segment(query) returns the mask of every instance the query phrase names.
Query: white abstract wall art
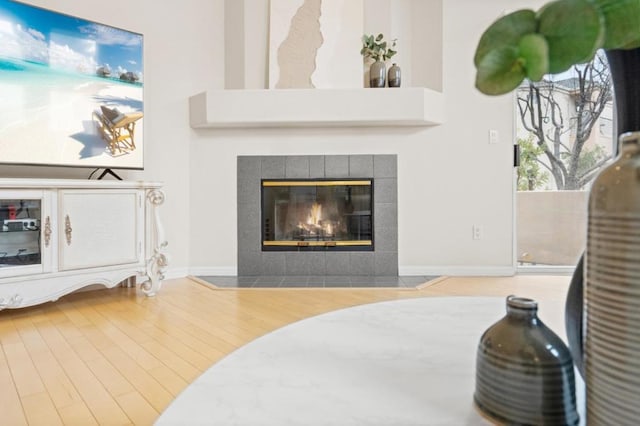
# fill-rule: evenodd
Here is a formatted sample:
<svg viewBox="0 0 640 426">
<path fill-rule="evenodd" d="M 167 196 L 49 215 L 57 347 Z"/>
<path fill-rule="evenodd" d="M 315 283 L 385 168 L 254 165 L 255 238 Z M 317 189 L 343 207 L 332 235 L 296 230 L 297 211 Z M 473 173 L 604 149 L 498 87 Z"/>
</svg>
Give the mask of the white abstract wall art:
<svg viewBox="0 0 640 426">
<path fill-rule="evenodd" d="M 362 88 L 362 58 L 359 53 L 363 31 L 363 0 L 271 0 L 270 9 L 269 87 L 282 89 L 291 88 Z"/>
</svg>

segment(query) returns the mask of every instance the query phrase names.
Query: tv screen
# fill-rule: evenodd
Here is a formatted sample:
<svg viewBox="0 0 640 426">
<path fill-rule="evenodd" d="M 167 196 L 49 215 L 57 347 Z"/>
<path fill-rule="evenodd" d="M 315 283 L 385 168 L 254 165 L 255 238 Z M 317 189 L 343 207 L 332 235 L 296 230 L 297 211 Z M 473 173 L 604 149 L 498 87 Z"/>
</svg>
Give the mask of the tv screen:
<svg viewBox="0 0 640 426">
<path fill-rule="evenodd" d="M 117 169 L 143 169 L 143 145 L 143 36 L 133 32 L 9 0 L 0 0 L 0 163 L 11 164 L 52 165 Z"/>
</svg>

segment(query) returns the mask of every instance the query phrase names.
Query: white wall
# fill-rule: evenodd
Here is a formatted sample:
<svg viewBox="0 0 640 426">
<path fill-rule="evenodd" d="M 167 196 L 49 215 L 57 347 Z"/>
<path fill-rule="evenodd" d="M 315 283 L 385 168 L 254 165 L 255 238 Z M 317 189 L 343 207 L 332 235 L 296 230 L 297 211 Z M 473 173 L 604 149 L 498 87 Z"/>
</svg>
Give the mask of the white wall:
<svg viewBox="0 0 640 426">
<path fill-rule="evenodd" d="M 32 4 L 143 33 L 145 38 L 145 171 L 122 173 L 126 178 L 164 181 L 167 200 L 162 210 L 168 236 L 172 271 L 186 273 L 187 268 L 231 273 L 236 267 L 236 155 L 373 153 L 399 155 L 399 253 L 401 273 L 490 273 L 510 271 L 512 266 L 513 194 L 512 188 L 511 141 L 513 117 L 511 96 L 488 98 L 474 90 L 473 52 L 481 31 L 506 8 L 514 9 L 533 2 L 505 0 L 444 0 L 443 5 L 443 89 L 446 99 L 446 125 L 422 129 L 342 129 L 192 130 L 188 124 L 188 97 L 207 89 L 224 87 L 224 0 L 183 0 L 179 2 L 112 0 L 108 2 L 65 0 L 29 0 Z M 28 177 L 85 177 L 89 171 L 68 169 L 1 167 L 0 175 Z M 487 144 L 488 129 L 498 129 L 502 140 L 496 145 Z M 472 224 L 483 225 L 483 239 L 474 241 L 471 237 Z M 380 108 L 395 107 L 381 104 Z"/>
<path fill-rule="evenodd" d="M 532 2 L 457 0 L 444 0 L 443 5 L 443 89 L 446 101 L 446 125 L 422 129 L 390 129 L 386 128 L 209 130 L 199 130 L 191 146 L 192 222 L 190 260 L 193 269 L 215 273 L 233 272 L 236 265 L 236 156 L 241 155 L 355 154 L 397 154 L 399 163 L 399 260 L 401 273 L 465 273 L 476 274 L 509 273 L 513 271 L 513 182 L 512 155 L 513 113 L 511 95 L 493 98 L 481 94 L 474 89 L 473 53 L 481 33 L 506 8 L 514 9 Z M 488 129 L 500 131 L 500 144 L 488 144 Z M 472 240 L 473 224 L 482 225 L 482 240 Z M 395 106 L 381 104 L 379 108 L 391 108 Z M 251 34 L 256 38 L 267 35 Z"/>
</svg>

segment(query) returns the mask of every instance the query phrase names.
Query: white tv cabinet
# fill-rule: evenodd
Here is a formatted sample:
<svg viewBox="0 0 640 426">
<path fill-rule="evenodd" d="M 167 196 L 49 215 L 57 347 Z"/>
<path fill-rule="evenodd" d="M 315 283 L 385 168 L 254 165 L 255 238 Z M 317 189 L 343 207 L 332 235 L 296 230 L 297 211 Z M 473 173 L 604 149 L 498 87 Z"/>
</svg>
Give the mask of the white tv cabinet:
<svg viewBox="0 0 640 426">
<path fill-rule="evenodd" d="M 55 180 L 41 179 L 0 179 L 0 309 L 25 307 L 56 300 L 62 296 L 84 287 L 97 284 L 110 288 L 122 283 L 135 282 L 146 295 L 153 296 L 160 289 L 168 258 L 164 251 L 167 244 L 157 209 L 165 201 L 160 183 L 137 181 Z"/>
</svg>

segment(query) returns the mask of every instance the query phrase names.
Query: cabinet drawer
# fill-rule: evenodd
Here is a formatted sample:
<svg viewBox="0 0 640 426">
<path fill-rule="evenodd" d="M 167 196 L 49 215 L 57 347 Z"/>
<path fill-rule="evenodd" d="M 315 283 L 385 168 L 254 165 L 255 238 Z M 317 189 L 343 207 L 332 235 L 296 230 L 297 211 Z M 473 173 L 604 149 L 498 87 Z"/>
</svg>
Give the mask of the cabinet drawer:
<svg viewBox="0 0 640 426">
<path fill-rule="evenodd" d="M 141 193 L 135 190 L 90 191 L 74 190 L 68 190 L 59 192 L 59 216 L 58 220 L 59 238 L 59 270 L 66 270 L 136 263 L 140 261 L 142 212 L 140 205 Z"/>
</svg>

